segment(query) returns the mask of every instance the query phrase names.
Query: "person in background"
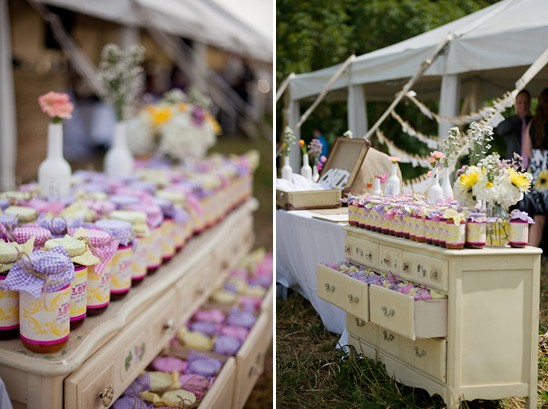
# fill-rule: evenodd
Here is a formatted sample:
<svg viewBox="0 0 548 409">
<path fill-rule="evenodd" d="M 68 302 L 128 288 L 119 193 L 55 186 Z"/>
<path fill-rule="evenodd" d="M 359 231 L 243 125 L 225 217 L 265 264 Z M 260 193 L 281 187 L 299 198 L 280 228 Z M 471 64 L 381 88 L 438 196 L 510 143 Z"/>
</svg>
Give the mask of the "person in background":
<svg viewBox="0 0 548 409">
<path fill-rule="evenodd" d="M 529 159 L 529 169 L 533 176 L 531 191 L 525 195 L 523 202 L 519 206 L 526 211 L 534 218 L 535 223 L 530 226 L 529 235 L 529 245 L 537 247 L 541 245 L 546 216 L 548 213 L 548 88 L 545 88 L 540 94 L 534 116 L 526 128 L 523 148 L 524 148 L 525 157 Z"/>
<path fill-rule="evenodd" d="M 528 90 L 522 89 L 516 96 L 515 102 L 514 104 L 516 113 L 500 123 L 496 129 L 496 132 L 506 140 L 506 159 L 512 159 L 514 154 L 517 153 L 523 157 L 523 164 L 524 168 L 527 168 L 528 164 L 523 148 L 523 144 L 525 137 L 525 130 L 532 117 L 530 110 L 531 96 Z"/>
<path fill-rule="evenodd" d="M 328 155 L 329 149 L 329 145 L 327 140 L 323 135 L 320 129 L 315 129 L 313 132 L 313 138 L 315 138 L 319 140 L 322 144 L 322 151 L 320 156 L 323 156 L 327 157 Z"/>
</svg>

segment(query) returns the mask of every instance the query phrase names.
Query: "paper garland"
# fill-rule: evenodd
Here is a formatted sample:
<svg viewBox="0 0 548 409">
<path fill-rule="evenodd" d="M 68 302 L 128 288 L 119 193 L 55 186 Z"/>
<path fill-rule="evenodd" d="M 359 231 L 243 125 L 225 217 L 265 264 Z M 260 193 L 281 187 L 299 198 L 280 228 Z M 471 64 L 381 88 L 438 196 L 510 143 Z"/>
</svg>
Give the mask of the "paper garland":
<svg viewBox="0 0 548 409">
<path fill-rule="evenodd" d="M 388 148 L 390 155 L 398 157 L 400 162 L 405 163 L 410 163 L 414 167 L 420 166 L 423 167 L 431 167 L 427 156 L 423 156 L 416 154 L 409 153 L 398 148 L 389 140 L 385 136 L 381 131 L 377 129 L 376 134 L 379 143 L 386 145 Z"/>
</svg>

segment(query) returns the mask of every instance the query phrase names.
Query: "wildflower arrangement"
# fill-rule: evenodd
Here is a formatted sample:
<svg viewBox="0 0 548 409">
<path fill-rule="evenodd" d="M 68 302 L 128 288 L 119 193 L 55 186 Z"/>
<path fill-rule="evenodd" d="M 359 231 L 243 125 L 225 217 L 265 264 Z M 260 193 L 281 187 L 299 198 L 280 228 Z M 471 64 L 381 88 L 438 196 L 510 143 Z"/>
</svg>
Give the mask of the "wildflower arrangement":
<svg viewBox="0 0 548 409">
<path fill-rule="evenodd" d="M 428 157 L 428 161 L 432 169 L 438 167 L 439 163 L 445 158 L 445 154 L 439 151 L 432 151 Z"/>
<path fill-rule="evenodd" d="M 305 155 L 307 154 L 307 148 L 304 140 L 300 139 L 299 141 L 299 145 L 301 148 L 301 150 L 304 156 Z"/>
<path fill-rule="evenodd" d="M 481 127 L 478 123 L 472 122 L 468 131 L 468 138 L 469 164 L 473 166 L 477 165 L 482 159 L 486 157 L 491 147 L 490 143 L 493 139 L 493 128 L 489 126 Z"/>
<path fill-rule="evenodd" d="M 61 123 L 63 119 L 71 119 L 74 106 L 70 101 L 69 95 L 65 93 L 50 92 L 38 97 L 38 102 L 42 112 L 46 113 L 52 120 L 52 123 Z"/>
<path fill-rule="evenodd" d="M 318 163 L 316 164 L 318 171 L 320 171 L 324 168 L 323 167 L 327 161 L 327 159 L 326 157 L 322 155 L 319 159 Z"/>
<path fill-rule="evenodd" d="M 454 127 L 449 130 L 448 137 L 444 139 L 441 145 L 441 151 L 444 155 L 441 159 L 441 164 L 444 168 L 449 169 L 453 167 L 459 155 L 459 153 L 464 143 L 458 127 Z"/>
<path fill-rule="evenodd" d="M 122 121 L 129 117 L 138 100 L 143 88 L 144 82 L 144 71 L 141 65 L 144 58 L 144 47 L 140 45 L 133 45 L 124 51 L 114 44 L 106 44 L 102 51 L 101 60 L 99 67 L 99 78 L 103 87 L 103 97 L 107 103 L 111 105 L 114 110 L 117 120 Z"/>
<path fill-rule="evenodd" d="M 132 136 L 127 140 L 131 150 L 137 155 L 147 155 L 155 151 L 162 155 L 179 161 L 190 158 L 197 159 L 203 157 L 207 151 L 216 141 L 216 135 L 220 133 L 221 129 L 218 123 L 210 113 L 207 105 L 209 101 L 195 89 L 186 94 L 180 90 L 175 89 L 165 93 L 159 102 L 147 105 L 133 118 L 128 123 L 128 134 Z"/>
<path fill-rule="evenodd" d="M 323 145 L 321 141 L 315 138 L 313 138 L 309 144 L 308 147 L 308 152 L 309 156 L 312 160 L 313 165 L 314 164 L 318 164 L 320 159 L 320 157 L 323 147 Z"/>
<path fill-rule="evenodd" d="M 296 141 L 296 136 L 293 132 L 289 127 L 286 127 L 284 131 L 282 143 L 282 155 L 285 156 L 289 156 L 293 147 Z"/>
</svg>

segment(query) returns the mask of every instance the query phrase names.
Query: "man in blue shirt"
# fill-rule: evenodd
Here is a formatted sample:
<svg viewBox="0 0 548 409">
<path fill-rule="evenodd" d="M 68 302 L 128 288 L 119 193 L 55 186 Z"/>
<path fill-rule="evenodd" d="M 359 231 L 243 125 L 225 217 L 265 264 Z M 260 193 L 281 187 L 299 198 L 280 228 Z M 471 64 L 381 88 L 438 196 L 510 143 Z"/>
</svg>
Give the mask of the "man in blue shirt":
<svg viewBox="0 0 548 409">
<path fill-rule="evenodd" d="M 326 138 L 322 135 L 322 133 L 320 129 L 315 129 L 313 132 L 313 137 L 319 140 L 322 144 L 322 151 L 320 156 L 323 156 L 328 157 L 329 145 Z"/>
</svg>

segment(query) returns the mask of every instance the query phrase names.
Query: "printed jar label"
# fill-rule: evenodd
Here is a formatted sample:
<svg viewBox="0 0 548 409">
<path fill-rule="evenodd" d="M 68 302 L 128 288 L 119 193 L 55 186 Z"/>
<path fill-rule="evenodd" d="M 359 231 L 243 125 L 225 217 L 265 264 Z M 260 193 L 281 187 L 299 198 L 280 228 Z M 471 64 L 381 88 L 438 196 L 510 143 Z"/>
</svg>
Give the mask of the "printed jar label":
<svg viewBox="0 0 548 409">
<path fill-rule="evenodd" d="M 175 251 L 175 243 L 173 240 L 174 234 L 173 232 L 176 228 L 174 220 L 165 220 L 162 225 L 162 229 L 161 238 L 162 236 L 161 245 L 161 251 L 163 257 L 169 257 L 173 255 Z"/>
<path fill-rule="evenodd" d="M 447 223 L 446 228 L 446 245 L 463 245 L 465 241 L 465 224 L 456 225 L 453 223 Z"/>
<path fill-rule="evenodd" d="M 20 336 L 25 342 L 38 345 L 48 345 L 60 343 L 68 339 L 70 328 L 70 299 L 71 289 L 69 284 L 65 288 L 59 291 L 47 293 L 42 293 L 39 298 L 35 298 L 24 291 L 20 292 Z"/>
<path fill-rule="evenodd" d="M 0 288 L 0 330 L 8 330 L 16 328 L 19 326 L 19 293 L 15 291 L 8 290 Z M 4 281 L 7 276 L 0 276 L 0 282 Z"/>
<path fill-rule="evenodd" d="M 133 246 L 123 246 L 118 249 L 110 263 L 112 265 L 111 272 L 111 280 L 110 291 L 115 294 L 119 294 L 128 292 L 131 286 L 132 264 Z"/>
<path fill-rule="evenodd" d="M 528 223 L 521 223 L 511 222 L 509 229 L 509 242 L 522 245 L 528 245 Z"/>
<path fill-rule="evenodd" d="M 75 269 L 75 278 L 71 281 L 70 288 L 71 286 L 70 303 L 70 320 L 73 321 L 85 317 L 87 305 L 87 283 L 88 267 L 81 266 Z"/>
<path fill-rule="evenodd" d="M 87 309 L 94 309 L 101 308 L 109 304 L 110 300 L 110 288 L 111 284 L 110 271 L 110 264 L 108 265 L 102 277 L 96 274 L 94 267 L 89 268 L 88 274 L 87 297 Z"/>
<path fill-rule="evenodd" d="M 147 235 L 149 236 L 141 237 L 136 239 L 136 247 L 133 254 L 131 262 L 132 268 L 131 266 L 132 271 L 130 275 L 131 279 L 137 280 L 141 279 L 145 277 L 147 273 L 147 249 L 150 245 L 151 239 L 151 235 Z"/>
<path fill-rule="evenodd" d="M 466 242 L 472 244 L 485 245 L 486 239 L 486 227 L 485 223 L 475 223 L 469 222 L 466 226 Z"/>
<path fill-rule="evenodd" d="M 158 267 L 161 263 L 162 259 L 162 248 L 161 246 L 163 238 L 162 237 L 162 231 L 159 226 L 151 231 L 149 242 L 146 248 L 146 266 L 149 268 L 154 268 Z"/>
</svg>

